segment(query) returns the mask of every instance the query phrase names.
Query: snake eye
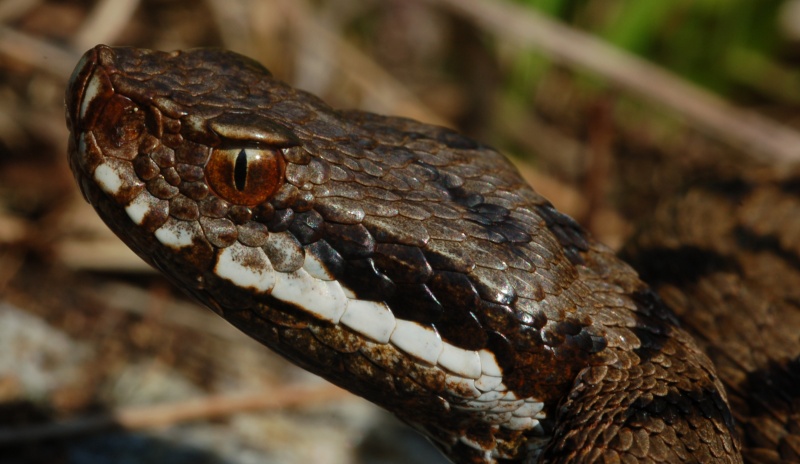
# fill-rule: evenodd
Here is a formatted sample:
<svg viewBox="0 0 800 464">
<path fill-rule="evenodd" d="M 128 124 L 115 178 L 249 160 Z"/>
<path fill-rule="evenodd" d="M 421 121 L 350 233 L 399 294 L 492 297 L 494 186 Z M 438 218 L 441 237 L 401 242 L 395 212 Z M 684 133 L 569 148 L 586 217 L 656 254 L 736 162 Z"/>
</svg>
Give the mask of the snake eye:
<svg viewBox="0 0 800 464">
<path fill-rule="evenodd" d="M 205 173 L 209 186 L 223 199 L 231 203 L 250 207 L 258 205 L 272 196 L 282 184 L 284 179 L 285 163 L 282 153 L 278 150 L 255 148 L 224 148 L 222 149 L 213 149 L 210 159 L 205 168 Z"/>
</svg>

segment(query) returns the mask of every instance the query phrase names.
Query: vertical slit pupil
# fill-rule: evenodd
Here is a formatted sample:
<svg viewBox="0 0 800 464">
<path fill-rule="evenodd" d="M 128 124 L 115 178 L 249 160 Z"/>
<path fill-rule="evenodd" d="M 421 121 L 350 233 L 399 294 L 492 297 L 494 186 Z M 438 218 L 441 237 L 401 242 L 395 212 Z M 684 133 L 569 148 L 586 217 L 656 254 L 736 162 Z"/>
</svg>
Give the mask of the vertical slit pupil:
<svg viewBox="0 0 800 464">
<path fill-rule="evenodd" d="M 247 156 L 245 150 L 241 149 L 237 156 L 235 163 L 234 170 L 234 181 L 236 189 L 240 191 L 244 190 L 246 184 L 247 174 Z"/>
</svg>

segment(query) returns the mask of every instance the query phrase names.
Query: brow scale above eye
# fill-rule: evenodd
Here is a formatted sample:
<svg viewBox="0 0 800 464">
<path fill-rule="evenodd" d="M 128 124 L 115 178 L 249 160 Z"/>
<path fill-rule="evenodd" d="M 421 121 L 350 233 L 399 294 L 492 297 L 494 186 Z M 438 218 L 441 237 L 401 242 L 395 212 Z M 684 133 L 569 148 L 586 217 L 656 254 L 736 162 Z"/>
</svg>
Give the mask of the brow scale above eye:
<svg viewBox="0 0 800 464">
<path fill-rule="evenodd" d="M 299 145 L 299 140 L 293 131 L 274 121 L 259 114 L 225 113 L 208 121 L 208 128 L 222 138 L 224 143 L 227 141 L 232 143 L 241 142 L 249 143 L 277 148 L 284 148 Z"/>
</svg>

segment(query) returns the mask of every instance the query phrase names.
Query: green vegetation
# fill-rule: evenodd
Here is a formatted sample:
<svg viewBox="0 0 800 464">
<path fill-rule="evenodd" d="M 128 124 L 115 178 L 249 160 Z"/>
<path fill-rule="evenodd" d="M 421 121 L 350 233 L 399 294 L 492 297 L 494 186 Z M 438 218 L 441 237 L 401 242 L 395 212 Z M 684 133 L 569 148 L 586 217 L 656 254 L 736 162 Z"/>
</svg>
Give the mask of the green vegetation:
<svg viewBox="0 0 800 464">
<path fill-rule="evenodd" d="M 733 99 L 760 102 L 775 100 L 785 103 L 800 103 L 800 73 L 790 60 L 800 60 L 800 53 L 790 54 L 798 45 L 782 35 L 779 25 L 787 1 L 769 0 L 568 0 L 516 0 L 522 4 L 589 32 L 621 48 L 644 57 L 718 93 Z"/>
</svg>

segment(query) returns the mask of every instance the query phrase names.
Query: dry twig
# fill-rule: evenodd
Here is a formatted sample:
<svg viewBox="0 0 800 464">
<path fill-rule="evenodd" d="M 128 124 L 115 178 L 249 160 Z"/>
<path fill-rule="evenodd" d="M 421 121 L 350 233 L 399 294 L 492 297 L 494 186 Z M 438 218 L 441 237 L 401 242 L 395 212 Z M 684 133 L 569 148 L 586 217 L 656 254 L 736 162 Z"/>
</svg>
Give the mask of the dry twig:
<svg viewBox="0 0 800 464">
<path fill-rule="evenodd" d="M 510 3 L 485 0 L 424 0 L 429 3 L 442 6 L 468 18 L 497 35 L 524 45 L 536 47 L 557 61 L 598 74 L 613 83 L 657 104 L 670 109 L 686 119 L 689 124 L 699 126 L 718 139 L 747 151 L 750 155 L 763 161 L 784 163 L 800 161 L 800 133 L 775 121 L 734 106 L 720 98 L 656 66 L 605 43 L 589 35 L 537 14 L 529 8 L 524 8 Z"/>
<path fill-rule="evenodd" d="M 97 3 L 87 18 L 83 23 L 81 29 L 73 36 L 72 43 L 78 50 L 85 50 L 99 43 L 110 43 L 114 41 L 125 25 L 129 23 L 139 4 L 140 0 L 104 0 Z"/>
<path fill-rule="evenodd" d="M 51 75 L 66 79 L 71 73 L 80 57 L 79 53 L 63 49 L 45 40 L 30 36 L 0 24 L 0 55 L 4 55 L 18 61 L 35 67 L 46 72 Z"/>
<path fill-rule="evenodd" d="M 287 408 L 315 406 L 348 396 L 347 392 L 331 385 L 327 384 L 320 387 L 313 388 L 288 385 L 276 390 L 209 396 L 177 403 L 123 408 L 108 414 L 89 416 L 35 426 L 10 429 L 0 429 L 0 446 L 53 439 L 61 439 L 117 427 L 132 430 L 162 427 L 184 422 L 220 417 L 248 411 L 285 409 Z"/>
</svg>

